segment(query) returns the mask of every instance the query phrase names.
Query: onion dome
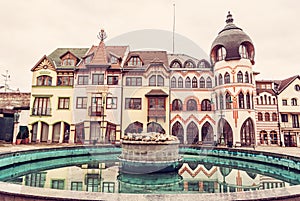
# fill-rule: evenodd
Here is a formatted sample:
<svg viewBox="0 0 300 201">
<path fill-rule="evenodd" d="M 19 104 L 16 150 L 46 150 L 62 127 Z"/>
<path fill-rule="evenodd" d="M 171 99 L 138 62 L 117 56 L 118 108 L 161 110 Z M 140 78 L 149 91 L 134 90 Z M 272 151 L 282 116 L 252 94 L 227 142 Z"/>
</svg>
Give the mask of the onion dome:
<svg viewBox="0 0 300 201">
<path fill-rule="evenodd" d="M 232 14 L 229 11 L 227 17 L 226 21 L 226 25 L 218 34 L 218 35 L 212 44 L 211 51 L 210 55 L 211 57 L 212 64 L 214 64 L 218 61 L 223 60 L 229 61 L 230 60 L 238 60 L 242 58 L 250 60 L 253 65 L 254 63 L 254 47 L 252 41 L 248 35 L 240 28 L 236 26 L 233 22 Z"/>
</svg>

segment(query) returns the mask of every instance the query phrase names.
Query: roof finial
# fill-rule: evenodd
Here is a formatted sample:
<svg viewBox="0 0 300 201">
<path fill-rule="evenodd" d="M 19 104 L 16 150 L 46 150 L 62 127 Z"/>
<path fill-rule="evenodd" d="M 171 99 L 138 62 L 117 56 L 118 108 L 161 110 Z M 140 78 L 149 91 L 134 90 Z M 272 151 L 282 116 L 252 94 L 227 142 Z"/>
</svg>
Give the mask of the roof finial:
<svg viewBox="0 0 300 201">
<path fill-rule="evenodd" d="M 233 23 L 233 19 L 231 14 L 229 10 L 228 13 L 226 21 L 227 24 L 232 23 Z"/>
<path fill-rule="evenodd" d="M 105 41 L 103 40 L 107 38 L 106 32 L 103 30 L 105 29 L 101 29 L 101 33 L 100 31 L 97 36 L 98 38 L 98 40 L 99 38 L 101 42 Z"/>
</svg>

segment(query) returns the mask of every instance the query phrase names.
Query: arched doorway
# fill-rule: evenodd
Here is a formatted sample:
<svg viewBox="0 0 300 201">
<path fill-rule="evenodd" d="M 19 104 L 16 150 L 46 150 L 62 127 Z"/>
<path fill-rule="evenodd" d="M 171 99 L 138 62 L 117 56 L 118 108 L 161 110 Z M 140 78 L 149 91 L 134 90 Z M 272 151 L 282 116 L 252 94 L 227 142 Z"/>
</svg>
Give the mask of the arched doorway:
<svg viewBox="0 0 300 201">
<path fill-rule="evenodd" d="M 134 122 L 128 125 L 128 126 L 125 130 L 125 134 L 130 133 L 141 133 L 143 130 L 143 124 L 141 122 L 135 121 L 137 122 Z"/>
<path fill-rule="evenodd" d="M 43 122 L 41 124 L 41 136 L 40 141 L 43 142 L 47 142 L 48 139 L 49 125 Z"/>
<path fill-rule="evenodd" d="M 218 126 L 218 142 L 220 145 L 232 147 L 233 143 L 233 132 L 231 127 L 229 123 L 223 118 L 221 119 L 220 120 Z"/>
<path fill-rule="evenodd" d="M 31 142 L 36 142 L 37 138 L 38 123 L 37 122 L 33 124 L 32 125 L 32 130 L 30 131 L 31 135 Z"/>
<path fill-rule="evenodd" d="M 158 133 L 165 134 L 165 131 L 159 123 L 153 122 L 151 122 L 147 124 L 147 132 L 154 132 Z"/>
<path fill-rule="evenodd" d="M 197 126 L 194 122 L 190 122 L 187 127 L 187 140 L 188 144 L 194 144 L 198 143 L 199 139 L 198 135 L 199 133 L 198 127 Z"/>
<path fill-rule="evenodd" d="M 60 137 L 60 133 L 61 123 L 59 122 L 55 124 L 54 123 L 53 127 L 52 142 L 57 142 L 58 144 Z"/>
<path fill-rule="evenodd" d="M 184 142 L 184 131 L 182 126 L 180 122 L 179 123 L 178 121 L 174 123 L 172 127 L 172 135 L 176 136 L 182 145 Z"/>
<path fill-rule="evenodd" d="M 214 137 L 213 129 L 210 123 L 209 122 L 205 122 L 205 123 L 202 127 L 201 131 L 202 139 L 202 143 L 205 144 L 213 145 Z"/>
<path fill-rule="evenodd" d="M 254 129 L 253 121 L 249 118 L 248 118 L 243 124 L 241 128 L 240 134 L 241 144 L 243 146 L 250 146 L 255 144 Z"/>
</svg>

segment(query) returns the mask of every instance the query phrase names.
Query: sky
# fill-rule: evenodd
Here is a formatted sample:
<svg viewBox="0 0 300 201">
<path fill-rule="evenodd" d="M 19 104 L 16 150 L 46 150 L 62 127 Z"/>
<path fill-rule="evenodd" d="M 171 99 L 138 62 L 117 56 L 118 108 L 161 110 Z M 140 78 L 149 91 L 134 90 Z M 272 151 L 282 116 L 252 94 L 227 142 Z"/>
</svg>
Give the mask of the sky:
<svg viewBox="0 0 300 201">
<path fill-rule="evenodd" d="M 300 49 L 300 0 L 275 0 L 271 1 L 253 0 L 249 1 L 239 0 L 212 0 L 208 1 L 194 0 L 82 0 L 0 0 L 0 74 L 6 74 L 7 69 L 10 76 L 9 85 L 12 90 L 19 88 L 21 92 L 30 92 L 31 88 L 32 74 L 31 69 L 44 55 L 48 55 L 58 47 L 88 47 L 98 44 L 97 34 L 103 27 L 107 34 L 107 42 L 121 35 L 139 30 L 151 29 L 168 31 L 172 32 L 173 26 L 174 3 L 175 5 L 175 30 L 176 34 L 183 36 L 196 44 L 209 55 L 211 45 L 218 33 L 225 25 L 227 12 L 231 11 L 236 25 L 244 30 L 251 38 L 255 47 L 255 63 L 253 70 L 260 73 L 257 78 L 266 80 L 273 79 L 284 79 L 299 74 L 298 53 Z M 145 49 L 148 42 L 163 40 L 159 37 L 155 36 L 145 42 Z M 175 53 L 185 53 L 183 48 L 175 44 Z M 0 75 L 0 86 L 4 84 L 5 77 Z"/>
</svg>

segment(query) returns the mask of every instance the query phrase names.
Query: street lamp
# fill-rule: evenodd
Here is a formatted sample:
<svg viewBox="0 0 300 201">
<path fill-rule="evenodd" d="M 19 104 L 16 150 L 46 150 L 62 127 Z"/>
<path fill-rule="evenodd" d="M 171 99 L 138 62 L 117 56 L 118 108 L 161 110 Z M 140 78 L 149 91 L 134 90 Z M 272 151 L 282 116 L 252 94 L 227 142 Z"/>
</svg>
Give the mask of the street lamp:
<svg viewBox="0 0 300 201">
<path fill-rule="evenodd" d="M 14 127 L 13 138 L 12 143 L 15 144 L 16 144 L 18 129 L 18 125 L 20 116 L 19 111 L 16 111 L 14 114 L 14 120 L 13 118 L 14 123 Z"/>
</svg>

